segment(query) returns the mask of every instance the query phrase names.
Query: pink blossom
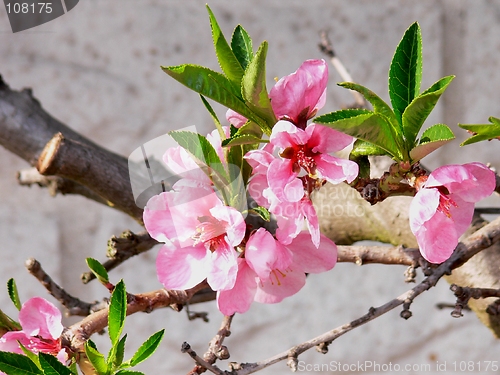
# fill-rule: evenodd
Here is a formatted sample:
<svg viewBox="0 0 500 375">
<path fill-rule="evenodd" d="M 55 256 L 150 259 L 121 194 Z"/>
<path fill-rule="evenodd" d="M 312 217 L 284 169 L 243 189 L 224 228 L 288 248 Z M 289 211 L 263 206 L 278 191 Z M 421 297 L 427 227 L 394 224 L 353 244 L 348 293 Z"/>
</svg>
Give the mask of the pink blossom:
<svg viewBox="0 0 500 375">
<path fill-rule="evenodd" d="M 247 118 L 236 112 L 234 110 L 228 109 L 226 113 L 226 118 L 228 122 L 232 125 L 237 128 L 239 128 L 245 124 L 248 121 Z"/>
<path fill-rule="evenodd" d="M 246 245 L 244 258 L 238 258 L 238 275 L 233 288 L 218 293 L 217 300 L 219 310 L 226 315 L 230 315 L 236 312 L 243 313 L 247 311 L 253 301 L 264 303 L 279 303 L 285 298 L 298 292 L 305 284 L 306 273 L 319 273 L 332 269 L 336 263 L 337 257 L 337 249 L 335 243 L 322 235 L 321 247 L 317 249 L 311 242 L 310 237 L 307 233 L 301 233 L 287 246 L 274 239 L 272 235 L 263 228 L 259 228 L 249 239 Z"/>
<path fill-rule="evenodd" d="M 300 128 L 305 128 L 307 120 L 315 116 L 318 110 L 324 106 L 326 99 L 326 89 L 328 78 L 328 64 L 323 60 L 307 60 L 301 65 L 297 71 L 280 79 L 270 91 L 269 95 L 273 110 L 278 120 L 285 119 L 290 121 Z"/>
<path fill-rule="evenodd" d="M 144 225 L 152 237 L 166 244 L 160 249 L 156 262 L 159 281 L 168 289 L 190 289 L 206 278 L 210 286 L 215 290 L 220 290 L 232 288 L 236 279 L 237 265 L 237 254 L 234 247 L 240 244 L 245 234 L 246 226 L 242 214 L 234 208 L 226 206 L 210 187 L 200 186 L 184 181 L 184 183 L 173 185 L 176 190 L 162 193 L 150 199 L 144 211 Z"/>
<path fill-rule="evenodd" d="M 424 258 L 433 263 L 441 263 L 450 257 L 458 243 L 460 237 L 469 226 L 472 220 L 474 209 L 474 203 L 492 194 L 495 187 L 495 174 L 481 163 L 470 163 L 462 165 L 449 165 L 441 167 L 432 172 L 422 186 L 417 186 L 418 190 L 410 205 L 410 227 L 416 238 L 422 254 Z"/>
<path fill-rule="evenodd" d="M 35 297 L 30 299 L 23 304 L 19 313 L 19 319 L 22 329 L 21 331 L 11 331 L 4 334 L 0 339 L 0 351 L 4 351 L 22 354 L 24 354 L 18 343 L 19 342 L 26 348 L 36 354 L 40 352 L 51 354 L 57 357 L 61 362 L 65 364 L 68 358 L 67 352 L 62 348 L 60 339 L 63 329 L 61 312 L 53 304 L 42 298 Z"/>
</svg>

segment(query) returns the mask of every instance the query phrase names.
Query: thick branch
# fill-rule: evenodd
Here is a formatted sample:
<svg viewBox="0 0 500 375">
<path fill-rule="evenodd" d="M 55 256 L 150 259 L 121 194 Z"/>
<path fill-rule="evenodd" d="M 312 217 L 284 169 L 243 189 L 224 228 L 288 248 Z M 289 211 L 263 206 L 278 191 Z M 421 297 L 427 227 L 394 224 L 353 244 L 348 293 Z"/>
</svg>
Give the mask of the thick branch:
<svg viewBox="0 0 500 375">
<path fill-rule="evenodd" d="M 0 144 L 29 163 L 33 166 L 37 165 L 40 155 L 50 140 L 57 134 L 62 134 L 65 139 L 80 146 L 76 148 L 84 159 L 77 160 L 70 155 L 64 154 L 71 159 L 67 161 L 58 156 L 54 159 L 55 165 L 47 169 L 45 174 L 53 174 L 66 178 L 70 178 L 83 186 L 83 191 L 90 189 L 100 197 L 97 201 L 102 202 L 120 209 L 140 221 L 142 217 L 141 209 L 132 207 L 134 202 L 129 179 L 127 159 L 104 149 L 69 128 L 48 114 L 33 96 L 30 89 L 25 89 L 19 92 L 10 89 L 0 76 Z M 83 175 L 75 179 L 75 171 L 85 171 Z M 90 163 L 103 161 L 104 165 L 90 165 Z M 92 198 L 92 194 L 84 193 L 86 197 Z M 68 175 L 58 174 L 59 169 Z M 73 188 L 74 193 L 80 189 Z M 98 182 L 103 176 L 104 180 Z M 108 172 L 105 168 L 111 168 Z"/>
<path fill-rule="evenodd" d="M 38 171 L 43 175 L 55 175 L 70 179 L 90 188 L 103 198 L 109 201 L 109 205 L 130 215 L 138 221 L 142 222 L 142 209 L 136 205 L 132 193 L 128 170 L 128 162 L 124 159 L 120 162 L 103 149 L 70 139 L 66 139 L 62 133 L 57 133 L 47 144 L 40 155 L 37 164 Z"/>
</svg>

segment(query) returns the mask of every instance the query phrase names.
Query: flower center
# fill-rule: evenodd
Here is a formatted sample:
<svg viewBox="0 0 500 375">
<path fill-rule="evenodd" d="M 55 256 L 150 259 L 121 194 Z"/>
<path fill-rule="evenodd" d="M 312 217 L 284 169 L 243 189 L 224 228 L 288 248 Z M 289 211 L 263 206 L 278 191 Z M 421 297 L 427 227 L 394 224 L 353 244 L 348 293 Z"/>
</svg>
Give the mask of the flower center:
<svg viewBox="0 0 500 375">
<path fill-rule="evenodd" d="M 458 207 L 457 203 L 451 198 L 447 189 L 443 186 L 436 187 L 440 193 L 440 197 L 438 206 L 437 210 L 443 213 L 449 218 L 451 218 L 451 215 L 450 210 L 452 206 L 454 207 Z"/>
<path fill-rule="evenodd" d="M 195 233 L 192 237 L 195 245 L 203 243 L 213 252 L 217 249 L 219 245 L 224 239 L 226 231 L 224 224 L 220 221 L 210 216 L 201 216 L 197 218 L 200 223 L 196 226 Z"/>
<path fill-rule="evenodd" d="M 310 177 L 315 178 L 316 176 L 316 164 L 315 157 L 320 154 L 317 152 L 313 152 L 309 146 L 305 145 L 294 145 L 296 146 L 289 147 L 283 150 L 280 154 L 281 157 L 292 160 L 294 164 L 293 163 L 293 168 L 294 172 L 299 173 L 301 168 L 302 168 L 307 172 Z"/>
</svg>

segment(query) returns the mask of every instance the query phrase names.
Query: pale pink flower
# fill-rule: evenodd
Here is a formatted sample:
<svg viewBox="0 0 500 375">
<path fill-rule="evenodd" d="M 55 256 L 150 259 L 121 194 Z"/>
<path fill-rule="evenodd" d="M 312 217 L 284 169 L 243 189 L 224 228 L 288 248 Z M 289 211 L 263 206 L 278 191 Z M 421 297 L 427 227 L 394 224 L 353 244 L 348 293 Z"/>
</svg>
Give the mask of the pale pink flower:
<svg viewBox="0 0 500 375">
<path fill-rule="evenodd" d="M 246 226 L 242 214 L 234 208 L 226 206 L 210 187 L 200 186 L 181 180 L 182 184 L 176 183 L 173 191 L 165 192 L 151 198 L 144 210 L 144 225 L 152 237 L 165 244 L 160 250 L 156 262 L 159 281 L 168 289 L 190 289 L 206 278 L 210 286 L 215 290 L 221 290 L 230 288 L 234 285 L 237 269 L 237 254 L 234 247 L 240 244 L 245 234 Z"/>
<path fill-rule="evenodd" d="M 432 263 L 441 263 L 450 257 L 458 243 L 460 237 L 469 226 L 472 220 L 474 209 L 474 203 L 492 194 L 495 187 L 495 174 L 482 163 L 470 163 L 462 165 L 449 165 L 441 167 L 432 172 L 422 186 L 417 186 L 418 190 L 410 205 L 410 227 L 416 238 L 423 257 Z"/>
<path fill-rule="evenodd" d="M 20 354 L 24 354 L 18 342 L 19 342 L 27 349 L 36 354 L 40 352 L 50 354 L 57 357 L 64 365 L 68 359 L 68 355 L 65 349 L 61 347 L 60 337 L 63 331 L 62 319 L 61 312 L 51 302 L 39 297 L 35 297 L 30 299 L 23 304 L 19 313 L 19 320 L 22 330 L 20 331 L 10 331 L 4 334 L 0 339 L 0 351 L 6 351 Z"/>
<path fill-rule="evenodd" d="M 247 118 L 236 112 L 234 110 L 228 109 L 226 113 L 226 118 L 228 122 L 232 125 L 237 128 L 239 128 L 245 124 L 248 120 Z"/>
<path fill-rule="evenodd" d="M 218 309 L 226 315 L 231 315 L 236 312 L 243 313 L 247 311 L 253 301 L 264 303 L 279 303 L 285 298 L 296 293 L 305 285 L 306 273 L 319 273 L 332 269 L 336 263 L 337 257 L 337 249 L 335 243 L 322 235 L 321 247 L 317 249 L 311 242 L 310 237 L 307 233 L 300 233 L 290 244 L 285 246 L 278 241 L 268 232 L 263 228 L 259 228 L 249 239 L 246 245 L 244 257 L 237 260 L 239 268 L 236 282 L 233 288 L 229 290 L 220 291 L 217 296 Z"/>
<path fill-rule="evenodd" d="M 323 60 L 307 60 L 301 65 L 297 71 L 280 79 L 270 91 L 269 95 L 273 110 L 278 120 L 286 119 L 290 121 L 300 128 L 304 129 L 308 120 L 316 115 L 318 110 L 324 106 L 326 99 L 326 89 L 328 78 L 328 64 Z"/>
</svg>

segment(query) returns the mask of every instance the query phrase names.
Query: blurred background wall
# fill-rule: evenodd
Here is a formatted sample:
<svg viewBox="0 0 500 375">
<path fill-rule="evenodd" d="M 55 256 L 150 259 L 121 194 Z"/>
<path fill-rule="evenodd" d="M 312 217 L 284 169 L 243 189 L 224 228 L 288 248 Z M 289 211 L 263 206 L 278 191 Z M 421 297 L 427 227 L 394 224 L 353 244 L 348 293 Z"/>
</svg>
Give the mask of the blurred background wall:
<svg viewBox="0 0 500 375">
<path fill-rule="evenodd" d="M 77 131 L 113 151 L 126 156 L 142 144 L 171 130 L 191 125 L 209 131 L 213 123 L 196 95 L 161 72 L 160 65 L 199 64 L 218 70 L 204 0 L 84 0 L 64 16 L 46 24 L 13 35 L 5 12 L 0 9 L 0 74 L 13 89 L 30 87 L 48 112 Z M 457 140 L 424 161 L 431 168 L 450 163 L 481 161 L 500 167 L 497 144 L 479 144 L 458 150 L 457 145 L 467 136 L 455 126 L 459 123 L 485 123 L 489 116 L 500 116 L 500 75 L 497 67 L 500 56 L 500 2 L 492 0 L 393 1 L 287 0 L 213 0 L 209 3 L 226 35 L 240 22 L 254 39 L 254 47 L 265 39 L 269 42 L 267 69 L 269 88 L 273 77 L 281 77 L 296 70 L 305 59 L 324 57 L 317 48 L 320 30 L 327 30 L 337 53 L 355 79 L 387 99 L 387 71 L 395 48 L 408 25 L 418 20 L 423 32 L 424 64 L 422 91 L 446 74 L 458 75 L 427 124 L 446 122 L 457 134 Z M 0 284 L 15 277 L 23 300 L 36 295 L 47 296 L 45 291 L 24 269 L 25 258 L 35 256 L 58 283 L 83 300 L 92 301 L 107 296 L 106 290 L 95 282 L 82 287 L 78 276 L 87 269 L 84 260 L 88 255 L 104 261 L 107 239 L 127 229 L 140 230 L 137 224 L 123 215 L 78 196 L 50 197 L 46 189 L 19 187 L 14 174 L 28 164 L 0 148 Z M 310 277 L 304 290 L 277 306 L 254 304 L 247 314 L 235 316 L 232 336 L 226 341 L 233 361 L 258 361 L 349 321 L 401 294 L 410 287 L 403 282 L 405 267 L 339 265 L 331 272 Z M 455 301 L 444 279 L 437 288 L 417 299 L 412 307 L 413 317 L 407 321 L 399 318 L 399 308 L 335 341 L 326 357 L 312 350 L 299 358 L 305 364 L 354 363 L 368 361 L 417 365 L 413 374 L 423 373 L 417 367 L 426 364 L 446 363 L 451 374 L 453 362 L 497 360 L 500 344 L 471 312 L 460 319 L 451 319 L 449 310 L 437 310 L 436 303 Z M 157 353 L 140 368 L 148 374 L 184 374 L 193 366 L 191 359 L 179 350 L 184 340 L 202 354 L 219 326 L 221 317 L 213 303 L 192 306 L 192 310 L 209 312 L 210 322 L 188 321 L 186 314 L 165 309 L 127 318 L 129 355 L 152 333 L 166 326 L 166 337 Z M 128 290 L 134 294 L 159 288 L 154 265 L 156 248 L 110 273 L 115 282 L 124 277 Z M 349 92 L 333 84 L 341 79 L 332 67 L 327 102 L 322 114 L 352 103 Z M 5 291 L 0 288 L 0 308 L 16 316 Z M 265 374 L 289 374 L 284 362 L 260 373 Z M 107 350 L 105 337 L 97 340 L 102 350 Z M 223 118 L 223 109 L 216 107 Z"/>
</svg>

